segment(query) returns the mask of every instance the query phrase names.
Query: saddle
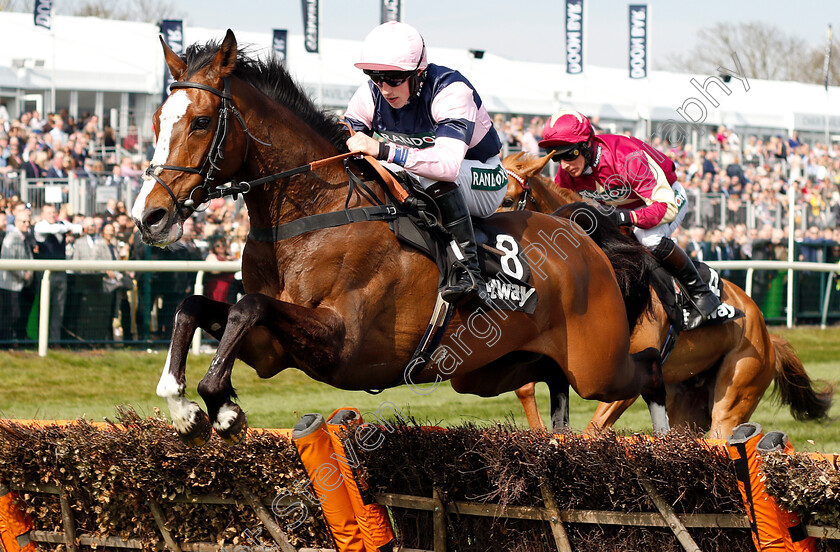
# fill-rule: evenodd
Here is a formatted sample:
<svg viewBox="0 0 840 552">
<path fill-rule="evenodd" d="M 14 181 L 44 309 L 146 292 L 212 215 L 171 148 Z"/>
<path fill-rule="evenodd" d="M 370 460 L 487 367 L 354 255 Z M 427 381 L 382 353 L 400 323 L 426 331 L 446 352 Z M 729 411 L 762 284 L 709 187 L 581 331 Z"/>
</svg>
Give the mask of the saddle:
<svg viewBox="0 0 840 552">
<path fill-rule="evenodd" d="M 685 324 L 688 318 L 697 312 L 679 281 L 675 278 L 662 267 L 658 266 L 653 272 L 651 283 L 675 331 L 679 333 L 685 330 Z M 745 312 L 729 304 L 723 302 L 701 327 L 720 325 L 730 321 L 745 317 Z M 704 263 L 697 261 L 693 261 L 701 278 L 708 284 L 713 293 L 720 298 L 723 284 L 718 272 Z"/>
<path fill-rule="evenodd" d="M 453 269 L 459 261 L 451 245 L 456 241 L 440 223 L 440 214 L 435 203 L 406 172 L 383 174 L 386 169 L 373 159 L 354 160 L 362 178 L 349 167 L 350 160 L 343 154 L 346 173 L 350 181 L 344 210 L 309 215 L 272 228 L 250 228 L 249 239 L 264 242 L 275 242 L 291 238 L 307 232 L 359 222 L 374 221 L 388 222 L 391 229 L 399 241 L 425 254 L 435 261 L 439 269 L 439 286 L 450 278 Z M 478 251 L 479 265 L 487 287 L 487 295 L 490 308 L 531 313 L 535 311 L 538 299 L 535 288 L 527 283 L 530 279 L 530 269 L 517 240 L 483 220 L 473 219 Z M 402 383 L 411 383 L 413 377 L 427 366 L 444 335 L 455 309 L 438 295 L 429 324 L 404 372 L 388 388 Z M 372 175 L 371 168 L 387 183 L 383 188 L 386 198 L 384 203 L 361 179 Z M 365 207 L 349 208 L 350 200 L 356 190 L 374 204 Z M 382 391 L 367 390 L 374 394 Z"/>
<path fill-rule="evenodd" d="M 531 271 L 526 259 L 522 254 L 522 248 L 516 239 L 484 219 L 472 217 L 472 222 L 478 247 L 478 260 L 482 276 L 485 282 L 488 299 L 495 308 L 532 314 L 537 307 L 537 291 L 530 283 Z M 420 251 L 435 261 L 439 270 L 439 286 L 448 280 L 458 260 L 451 247 L 452 237 L 441 225 L 438 211 L 434 202 L 408 173 L 397 173 L 397 178 L 411 192 L 411 198 L 401 205 L 395 205 L 400 215 L 388 224 L 399 241 Z"/>
</svg>

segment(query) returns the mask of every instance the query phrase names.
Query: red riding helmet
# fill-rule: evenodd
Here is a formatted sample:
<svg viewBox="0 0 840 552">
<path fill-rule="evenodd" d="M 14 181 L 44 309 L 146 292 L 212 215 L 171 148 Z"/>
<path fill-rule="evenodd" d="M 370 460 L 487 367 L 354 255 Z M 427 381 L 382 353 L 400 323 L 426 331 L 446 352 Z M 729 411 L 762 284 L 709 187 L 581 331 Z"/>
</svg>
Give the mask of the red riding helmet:
<svg viewBox="0 0 840 552">
<path fill-rule="evenodd" d="M 574 110 L 563 110 L 549 117 L 544 126 L 543 138 L 539 143 L 540 147 L 547 150 L 555 150 L 558 154 L 563 153 L 589 141 L 593 135 L 592 125 L 587 117 Z"/>
</svg>

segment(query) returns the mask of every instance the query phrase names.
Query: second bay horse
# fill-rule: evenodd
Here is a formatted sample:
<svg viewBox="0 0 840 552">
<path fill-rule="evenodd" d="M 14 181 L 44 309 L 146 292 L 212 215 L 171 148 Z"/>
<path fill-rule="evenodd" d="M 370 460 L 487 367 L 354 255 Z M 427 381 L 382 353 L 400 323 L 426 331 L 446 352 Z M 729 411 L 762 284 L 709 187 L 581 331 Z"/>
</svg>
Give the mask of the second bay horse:
<svg viewBox="0 0 840 552">
<path fill-rule="evenodd" d="M 666 387 L 666 407 L 672 426 L 693 425 L 709 432 L 709 438 L 726 438 L 737 425 L 748 421 L 771 382 L 775 381 L 782 403 L 788 405 L 797 420 L 818 420 L 827 417 L 834 389 L 829 384 L 812 382 L 790 344 L 784 338 L 769 334 L 761 310 L 742 289 L 727 280 L 722 280 L 722 301 L 741 309 L 746 317 L 717 326 L 705 326 L 680 334 L 673 350 L 662 368 Z M 551 156 L 536 158 L 522 154 L 512 154 L 502 161 L 509 174 L 508 191 L 501 210 L 527 209 L 550 213 L 582 198 L 575 192 L 557 187 L 552 181 L 540 174 Z M 671 325 L 658 297 L 653 292 L 653 309 L 636 325 L 631 338 L 631 351 L 662 348 Z M 587 429 L 591 431 L 611 426 L 636 399 L 632 398 L 599 405 Z M 535 400 L 533 383 L 516 390 L 531 427 L 544 428 Z M 597 227 L 608 233 L 608 229 L 602 224 Z M 614 228 L 620 239 L 623 235 Z"/>
<path fill-rule="evenodd" d="M 409 380 L 406 367 L 425 332 L 438 295 L 438 269 L 431 259 L 398 241 L 384 220 L 349 221 L 363 210 L 385 212 L 386 187 L 375 181 L 365 193 L 348 185 L 348 172 L 356 178 L 370 173 L 367 163 L 349 157 L 346 169 L 341 163 L 314 166 L 313 161 L 346 154 L 345 132 L 334 117 L 318 110 L 278 61 L 252 59 L 238 49 L 234 33 L 228 31 L 223 41 L 190 46 L 181 58 L 163 43 L 165 60 L 175 80 L 169 97 L 153 116 L 157 148 L 131 213 L 146 243 L 165 246 L 180 239 L 183 220 L 226 183 L 244 196 L 252 228 L 242 256 L 243 285 L 247 294 L 233 306 L 196 295 L 186 299 L 176 311 L 171 345 L 156 393 L 167 400 L 176 431 L 188 443 L 204 444 L 212 427 L 229 442 L 239 442 L 248 424 L 236 402 L 230 374 L 237 357 L 255 369 L 260 377 L 269 378 L 288 367 L 297 367 L 312 378 L 346 390 L 374 390 L 401 384 L 434 383 L 449 379 L 456 391 L 492 397 L 532 381 L 545 381 L 552 387 L 572 386 L 582 397 L 600 400 L 628 399 L 646 391 L 663 390 L 655 354 L 629 355 L 630 335 L 620 290 L 607 257 L 574 223 L 539 213 L 494 214 L 490 223 L 521 245 L 522 256 L 528 259 L 538 300 L 535 313 L 458 308 L 431 363 Z M 186 359 L 192 335 L 200 328 L 219 340 L 217 351 L 198 389 L 208 412 L 186 397 Z M 348 222 L 326 228 L 312 222 L 344 212 Z"/>
</svg>

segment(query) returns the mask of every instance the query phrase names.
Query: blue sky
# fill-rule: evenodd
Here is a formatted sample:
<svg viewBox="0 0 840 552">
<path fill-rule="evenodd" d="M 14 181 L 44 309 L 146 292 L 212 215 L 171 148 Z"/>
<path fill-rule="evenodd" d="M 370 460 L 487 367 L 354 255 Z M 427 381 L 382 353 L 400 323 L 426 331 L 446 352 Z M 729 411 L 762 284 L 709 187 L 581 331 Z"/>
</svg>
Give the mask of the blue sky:
<svg viewBox="0 0 840 552">
<path fill-rule="evenodd" d="M 403 21 L 418 28 L 429 45 L 454 48 L 482 49 L 511 59 L 563 63 L 563 18 L 564 0 L 403 0 Z M 651 56 L 655 65 L 669 51 L 681 52 L 693 46 L 696 31 L 720 21 L 740 22 L 761 21 L 774 25 L 815 45 L 825 44 L 827 24 L 832 23 L 836 36 L 840 35 L 840 3 L 836 0 L 705 0 L 701 2 L 674 0 L 646 0 L 650 10 Z M 301 0 L 261 0 L 242 2 L 226 0 L 179 0 L 175 3 L 188 25 L 243 31 L 269 31 L 274 28 L 284 28 L 294 35 L 302 34 Z M 587 61 L 598 66 L 626 67 L 628 34 L 628 5 L 645 0 L 586 0 Z M 361 40 L 379 21 L 380 0 L 321 0 L 321 37 Z"/>
</svg>

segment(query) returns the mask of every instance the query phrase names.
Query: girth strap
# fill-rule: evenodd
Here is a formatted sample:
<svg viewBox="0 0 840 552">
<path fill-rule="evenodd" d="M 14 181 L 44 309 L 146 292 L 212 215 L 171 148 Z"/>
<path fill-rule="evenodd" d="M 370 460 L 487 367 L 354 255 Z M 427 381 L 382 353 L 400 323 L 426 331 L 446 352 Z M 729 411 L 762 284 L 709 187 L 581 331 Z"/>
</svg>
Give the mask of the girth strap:
<svg viewBox="0 0 840 552">
<path fill-rule="evenodd" d="M 249 235 L 249 239 L 262 242 L 275 242 L 298 236 L 304 233 L 316 230 L 340 226 L 357 222 L 380 221 L 388 221 L 395 220 L 398 216 L 397 209 L 392 205 L 382 205 L 349 209 L 312 215 L 298 219 L 282 225 L 270 228 L 257 228 L 252 226 Z"/>
</svg>

